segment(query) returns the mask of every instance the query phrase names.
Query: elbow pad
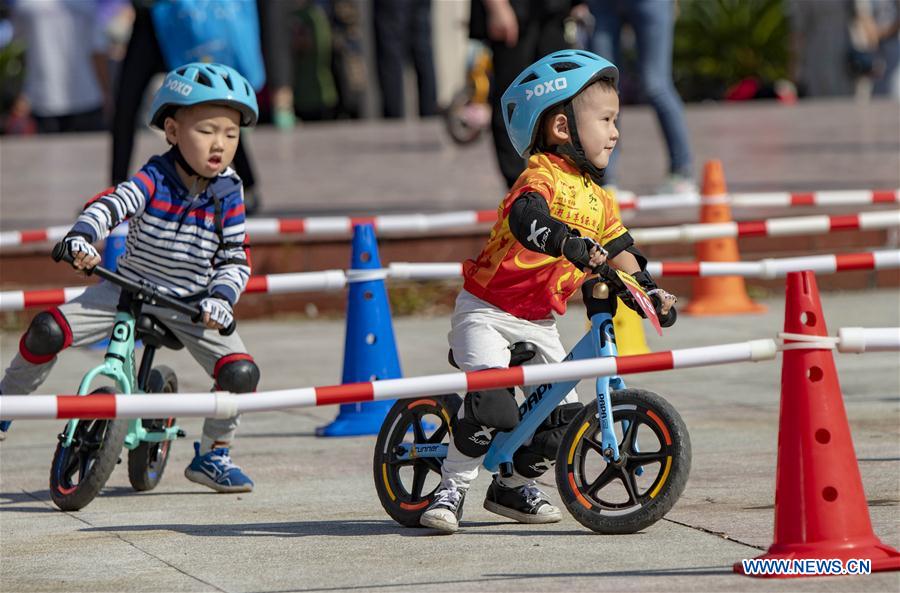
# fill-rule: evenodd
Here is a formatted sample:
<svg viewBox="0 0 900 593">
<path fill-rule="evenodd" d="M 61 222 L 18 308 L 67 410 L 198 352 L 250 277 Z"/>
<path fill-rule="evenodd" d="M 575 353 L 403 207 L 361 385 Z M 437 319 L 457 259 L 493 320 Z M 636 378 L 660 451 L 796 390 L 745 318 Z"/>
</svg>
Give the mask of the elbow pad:
<svg viewBox="0 0 900 593">
<path fill-rule="evenodd" d="M 551 217 L 549 207 L 545 199 L 539 194 L 529 191 L 514 201 L 509 213 L 509 227 L 514 237 L 525 247 L 530 250 L 557 257 L 562 256 L 562 244 L 565 238 L 573 233 L 566 224 Z"/>
</svg>

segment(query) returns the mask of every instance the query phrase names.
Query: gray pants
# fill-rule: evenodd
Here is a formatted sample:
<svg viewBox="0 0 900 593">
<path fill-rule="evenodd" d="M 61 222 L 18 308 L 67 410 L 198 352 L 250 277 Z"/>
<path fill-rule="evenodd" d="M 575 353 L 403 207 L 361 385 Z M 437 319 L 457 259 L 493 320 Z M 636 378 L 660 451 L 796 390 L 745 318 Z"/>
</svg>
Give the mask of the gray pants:
<svg viewBox="0 0 900 593">
<path fill-rule="evenodd" d="M 91 344 L 108 336 L 112 326 L 121 290 L 107 281 L 88 287 L 82 295 L 59 307 L 72 332 L 72 346 L 76 347 Z M 212 378 L 217 361 L 226 355 L 246 352 L 245 346 L 236 332 L 228 336 L 221 336 L 217 330 L 212 330 L 193 322 L 185 315 L 163 308 L 145 305 L 142 311 L 153 315 L 174 333 L 193 357 Z M 56 361 L 56 357 L 43 364 L 30 363 L 17 353 L 0 382 L 0 393 L 22 395 L 33 393 L 47 378 Z M 206 451 L 213 447 L 229 446 L 239 422 L 239 416 L 226 419 L 207 418 L 204 423 L 201 450 Z"/>
</svg>

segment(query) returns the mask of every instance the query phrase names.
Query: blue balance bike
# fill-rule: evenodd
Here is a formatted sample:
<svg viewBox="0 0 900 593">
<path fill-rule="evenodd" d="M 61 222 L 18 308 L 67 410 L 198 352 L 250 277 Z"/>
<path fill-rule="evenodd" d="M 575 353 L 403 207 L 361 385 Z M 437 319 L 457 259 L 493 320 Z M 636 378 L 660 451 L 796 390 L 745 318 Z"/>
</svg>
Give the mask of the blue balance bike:
<svg viewBox="0 0 900 593">
<path fill-rule="evenodd" d="M 156 487 L 163 475 L 168 460 L 171 441 L 186 434 L 175 424 L 176 418 L 110 420 L 102 419 L 70 420 L 59 437 L 51 465 L 50 480 L 51 499 L 58 508 L 65 511 L 79 510 L 91 502 L 101 491 L 119 461 L 123 446 L 128 450 L 128 474 L 131 485 L 136 491 L 147 491 Z M 90 273 L 121 287 L 121 294 L 103 363 L 84 374 L 77 395 L 94 394 L 173 393 L 178 392 L 178 380 L 174 371 L 166 366 L 153 366 L 155 352 L 162 347 L 178 350 L 184 347 L 176 336 L 158 318 L 141 311 L 144 303 L 168 308 L 191 316 L 196 322 L 202 314 L 197 304 L 188 304 L 160 293 L 158 288 L 147 282 L 135 282 L 97 265 Z M 55 245 L 52 256 L 55 261 L 73 262 L 63 243 Z M 144 348 L 139 369 L 135 364 L 135 340 L 143 340 Z M 91 384 L 100 376 L 110 379 L 116 387 L 102 386 L 91 391 Z M 233 325 L 219 331 L 226 335 L 234 331 Z"/>
<path fill-rule="evenodd" d="M 577 521 L 594 532 L 609 534 L 632 534 L 657 522 L 675 505 L 687 483 L 691 462 L 691 449 L 688 431 L 677 411 L 663 397 L 645 390 L 627 388 L 619 376 L 596 378 L 596 397 L 573 418 L 563 436 L 554 459 L 544 459 L 544 468 L 555 466 L 557 488 L 564 505 Z M 456 393 L 438 396 L 398 400 L 388 414 L 378 436 L 373 465 L 375 486 L 383 508 L 396 522 L 408 527 L 418 527 L 421 515 L 429 505 L 441 479 L 441 470 L 462 398 Z M 520 406 L 520 423 L 513 431 L 496 433 L 483 464 L 490 472 L 506 476 L 512 475 L 514 454 L 524 445 L 578 382 L 537 385 Z M 626 289 L 612 270 L 584 284 L 582 291 L 592 327 L 564 360 L 575 360 L 617 355 L 612 317 L 615 313 L 616 296 Z M 511 345 L 511 366 L 522 364 L 534 357 L 534 345 L 524 342 Z"/>
</svg>

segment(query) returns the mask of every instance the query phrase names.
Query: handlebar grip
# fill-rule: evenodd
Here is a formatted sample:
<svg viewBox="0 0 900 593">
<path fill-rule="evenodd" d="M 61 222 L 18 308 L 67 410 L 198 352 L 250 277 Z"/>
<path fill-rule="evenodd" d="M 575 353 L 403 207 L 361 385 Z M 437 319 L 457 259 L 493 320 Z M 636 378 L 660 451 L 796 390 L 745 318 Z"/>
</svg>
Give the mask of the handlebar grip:
<svg viewBox="0 0 900 593">
<path fill-rule="evenodd" d="M 229 326 L 222 328 L 218 330 L 220 335 L 224 336 L 228 336 L 234 333 L 236 329 L 236 321 L 233 320 Z"/>
</svg>

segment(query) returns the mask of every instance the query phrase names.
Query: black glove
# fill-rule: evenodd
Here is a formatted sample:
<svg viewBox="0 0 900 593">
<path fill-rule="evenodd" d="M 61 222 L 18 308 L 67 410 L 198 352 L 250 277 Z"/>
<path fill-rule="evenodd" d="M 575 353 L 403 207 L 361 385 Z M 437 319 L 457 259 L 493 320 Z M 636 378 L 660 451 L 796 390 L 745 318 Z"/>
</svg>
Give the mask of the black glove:
<svg viewBox="0 0 900 593">
<path fill-rule="evenodd" d="M 591 257 L 590 254 L 593 248 L 604 249 L 593 239 L 576 235 L 569 235 L 563 245 L 562 251 L 567 260 L 569 261 L 580 270 L 591 267 L 590 261 Z"/>
</svg>

